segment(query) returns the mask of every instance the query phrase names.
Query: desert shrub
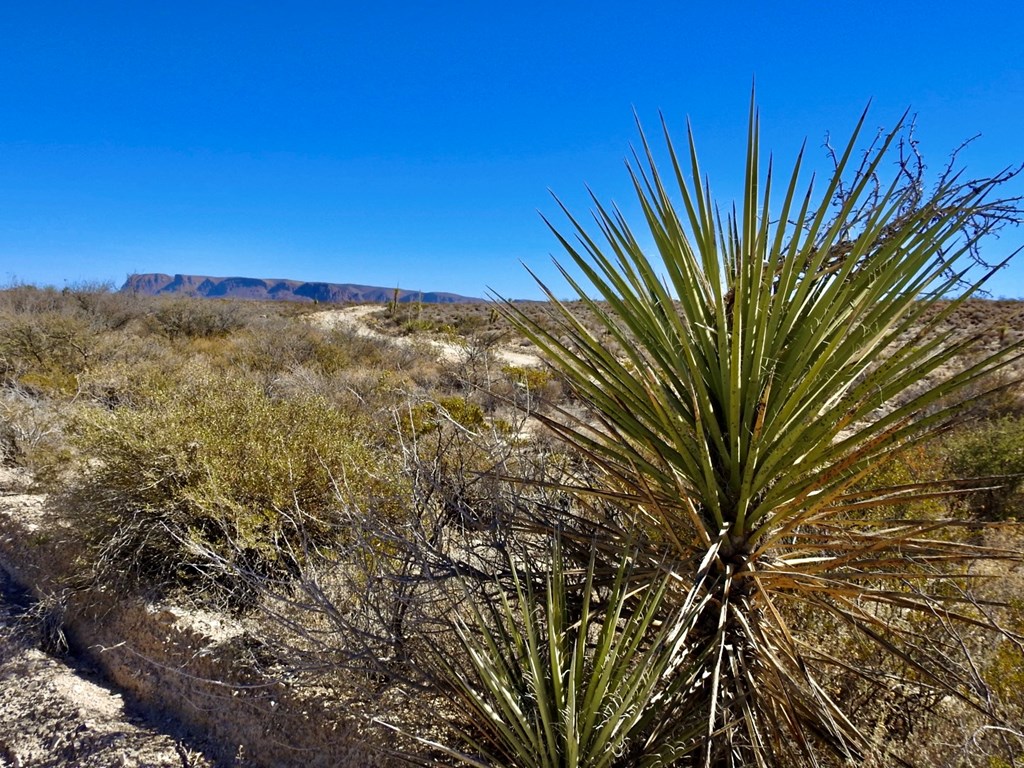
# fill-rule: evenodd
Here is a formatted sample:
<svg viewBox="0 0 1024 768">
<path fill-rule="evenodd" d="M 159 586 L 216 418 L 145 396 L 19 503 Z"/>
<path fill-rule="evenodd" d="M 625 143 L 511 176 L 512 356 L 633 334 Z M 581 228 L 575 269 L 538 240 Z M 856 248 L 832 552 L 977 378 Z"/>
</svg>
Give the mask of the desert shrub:
<svg viewBox="0 0 1024 768">
<path fill-rule="evenodd" d="M 481 406 L 457 394 L 409 406 L 400 412 L 403 433 L 410 441 L 408 460 L 414 480 L 416 503 L 425 509 L 433 507 L 446 521 L 475 526 L 493 524 L 502 514 L 495 482 L 487 473 L 504 461 L 499 445 L 495 445 Z"/>
<path fill-rule="evenodd" d="M 244 307 L 239 302 L 183 298 L 167 300 L 160 303 L 148 318 L 149 324 L 153 331 L 172 339 L 187 338 L 201 338 L 225 335 L 244 326 L 246 322 Z"/>
<path fill-rule="evenodd" d="M 126 358 L 123 348 L 129 340 L 136 338 L 138 327 L 135 321 L 142 317 L 148 305 L 143 297 L 114 292 L 110 285 L 84 285 L 58 290 L 22 286 L 0 291 L 0 376 L 8 386 L 20 388 L 41 397 L 91 396 L 83 391 L 96 372 L 112 361 Z"/>
<path fill-rule="evenodd" d="M 0 372 L 7 380 L 45 394 L 67 394 L 75 392 L 78 386 L 78 376 L 89 366 L 96 342 L 97 332 L 85 318 L 64 312 L 53 310 L 34 314 L 24 313 L 9 315 L 0 321 Z"/>
<path fill-rule="evenodd" d="M 59 482 L 62 472 L 72 458 L 66 441 L 65 426 L 70 414 L 83 407 L 73 400 L 40 397 L 25 388 L 14 386 L 0 387 L 0 464 L 6 463 L 21 466 L 29 471 L 33 486 L 39 490 L 49 489 Z"/>
<path fill-rule="evenodd" d="M 74 424 L 73 442 L 81 453 L 80 474 L 65 496 L 77 533 L 85 540 L 87 559 L 101 581 L 165 592 L 183 588 L 223 598 L 236 605 L 247 599 L 246 578 L 284 578 L 305 561 L 331 559 L 331 547 L 346 537 L 347 522 L 355 516 L 394 516 L 402 513 L 404 492 L 398 471 L 386 451 L 368 445 L 359 418 L 337 411 L 322 399 L 274 400 L 252 383 L 226 377 L 199 376 L 179 388 L 155 392 L 136 408 L 95 409 Z"/>
<path fill-rule="evenodd" d="M 269 374 L 275 374 L 302 366 L 328 374 L 341 370 L 353 361 L 344 343 L 337 343 L 333 336 L 298 319 L 275 318 L 260 319 L 234 337 L 232 347 L 228 355 L 229 362 L 242 368 Z"/>
<path fill-rule="evenodd" d="M 14 284 L 6 287 L 0 291 L 0 310 L 20 314 L 53 311 L 61 307 L 63 303 L 62 293 L 49 286 L 41 288 L 30 284 Z"/>
<path fill-rule="evenodd" d="M 432 333 L 451 336 L 467 337 L 487 329 L 494 330 L 500 328 L 507 332 L 511 328 L 489 303 L 483 302 L 476 303 L 438 304 L 411 302 L 388 305 L 385 311 L 374 315 L 372 321 L 376 328 L 385 333 L 404 335 L 419 333 Z"/>
<path fill-rule="evenodd" d="M 81 397 L 89 402 L 109 408 L 145 400 L 153 393 L 165 390 L 196 374 L 194 369 L 208 370 L 209 366 L 200 358 L 193 356 L 186 362 L 183 351 L 164 338 L 151 335 L 139 335 L 120 331 L 104 334 L 99 341 L 95 364 L 79 377 Z"/>
<path fill-rule="evenodd" d="M 273 316 L 251 323 L 244 331 L 231 335 L 224 357 L 227 365 L 261 374 L 278 375 L 301 367 L 329 377 L 353 369 L 375 371 L 406 371 L 418 378 L 429 380 L 436 378 L 436 362 L 429 348 L 407 342 L 393 344 L 383 339 L 367 335 L 361 335 L 343 327 L 325 330 L 305 322 L 300 318 Z"/>
<path fill-rule="evenodd" d="M 0 418 L 0 466 L 7 466 L 16 464 L 20 451 L 17 440 L 17 435 L 13 426 L 6 418 Z"/>
<path fill-rule="evenodd" d="M 61 291 L 66 306 L 89 318 L 96 326 L 105 330 L 117 330 L 123 328 L 133 321 L 142 318 L 152 300 L 138 294 L 118 292 L 111 283 L 79 283 Z"/>
<path fill-rule="evenodd" d="M 851 488 L 852 492 L 870 495 L 877 489 L 885 489 L 898 498 L 894 503 L 886 505 L 878 504 L 874 513 L 881 518 L 934 518 L 949 515 L 949 501 L 932 493 L 934 483 L 944 477 L 944 463 L 936 442 L 911 446 L 900 452 L 895 452 L 870 470 L 867 475 Z M 920 486 L 920 494 L 914 494 L 914 486 Z M 901 494 L 897 489 L 905 489 Z"/>
<path fill-rule="evenodd" d="M 98 328 L 115 330 L 123 327 L 133 320 L 141 317 L 153 299 L 135 294 L 118 292 L 110 282 L 83 282 L 70 285 L 60 290 L 50 287 L 41 288 L 31 285 L 17 285 L 0 290 L 0 313 L 9 313 L 21 315 L 37 315 L 56 312 L 68 315 L 77 315 L 88 320 Z"/>
<path fill-rule="evenodd" d="M 945 440 L 943 448 L 949 472 L 960 478 L 1002 478 L 982 483 L 986 487 L 972 496 L 969 503 L 976 514 L 989 519 L 1002 519 L 1019 515 L 1024 509 L 1024 416 L 1007 416 L 960 429 Z"/>
<path fill-rule="evenodd" d="M 501 387 L 496 387 L 498 392 L 521 408 L 531 410 L 540 405 L 558 402 L 563 395 L 561 380 L 555 377 L 551 371 L 545 369 L 510 365 L 506 365 L 501 370 L 510 385 L 504 392 Z"/>
<path fill-rule="evenodd" d="M 406 466 L 413 486 L 413 504 L 424 530 L 430 530 L 431 549 L 438 541 L 439 531 L 451 526 L 460 530 L 489 531 L 488 535 L 503 539 L 508 536 L 514 509 L 523 493 L 509 478 L 536 475 L 538 471 L 524 445 L 507 438 L 512 426 L 487 418 L 481 405 L 458 395 L 449 395 L 405 407 L 396 413 L 402 432 Z"/>
<path fill-rule="evenodd" d="M 403 420 L 406 431 L 411 434 L 420 435 L 436 430 L 446 421 L 471 431 L 477 431 L 484 427 L 486 423 L 484 412 L 481 406 L 457 395 L 440 398 L 436 401 L 427 401 L 411 407 Z"/>
</svg>

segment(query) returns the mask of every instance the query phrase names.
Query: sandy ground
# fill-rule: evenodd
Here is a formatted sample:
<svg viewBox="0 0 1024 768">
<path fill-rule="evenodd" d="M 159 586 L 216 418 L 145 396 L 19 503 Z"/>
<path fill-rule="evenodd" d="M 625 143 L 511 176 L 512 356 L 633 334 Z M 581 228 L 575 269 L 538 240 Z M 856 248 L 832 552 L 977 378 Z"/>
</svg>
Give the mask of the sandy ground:
<svg viewBox="0 0 1024 768">
<path fill-rule="evenodd" d="M 382 310 L 380 305 L 358 305 L 341 309 L 320 311 L 310 315 L 310 321 L 325 329 L 343 327 L 360 336 L 383 340 L 397 345 L 421 344 L 426 343 L 436 351 L 438 358 L 447 362 L 461 363 L 465 356 L 465 350 L 458 344 L 440 339 L 426 338 L 422 335 L 418 335 L 414 338 L 389 336 L 380 333 L 367 326 L 364 320 L 366 316 Z M 522 367 L 537 367 L 541 365 L 541 359 L 535 354 L 518 351 L 509 347 L 499 347 L 493 350 L 494 356 L 503 364 Z"/>
<path fill-rule="evenodd" d="M 127 704 L 119 693 L 105 686 L 97 674 L 72 656 L 46 654 L 39 646 L 45 644 L 42 625 L 28 595 L 11 581 L 6 571 L 0 570 L 0 768 L 79 766 L 86 768 L 169 766 L 185 768 L 215 765 L 194 745 L 190 745 L 171 723 L 146 718 L 148 714 Z M 15 471 L 0 467 L 0 501 L 6 508 L 22 509 L 29 518 L 39 509 L 40 497 L 24 493 Z"/>
<path fill-rule="evenodd" d="M 147 722 L 138 714 L 127 711 L 120 695 L 90 677 L 87 671 L 50 656 L 19 637 L 0 638 L 0 766 L 22 767 L 35 766 L 207 766 L 214 765 L 197 751 L 156 724 Z M 0 611 L 7 614 L 10 606 L 5 604 Z"/>
</svg>

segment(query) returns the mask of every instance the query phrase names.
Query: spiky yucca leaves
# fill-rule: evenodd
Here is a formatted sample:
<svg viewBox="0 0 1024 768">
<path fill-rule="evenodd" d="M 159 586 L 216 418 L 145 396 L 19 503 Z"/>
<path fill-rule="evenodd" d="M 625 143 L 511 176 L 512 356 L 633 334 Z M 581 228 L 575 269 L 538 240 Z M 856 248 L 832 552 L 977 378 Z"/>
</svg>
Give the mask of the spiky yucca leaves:
<svg viewBox="0 0 1024 768">
<path fill-rule="evenodd" d="M 956 414 L 955 394 L 1020 357 L 1020 344 L 959 368 L 975 339 L 958 337 L 944 322 L 980 282 L 949 303 L 941 298 L 962 286 L 982 236 L 1019 217 L 1019 202 L 995 194 L 1013 172 L 969 183 L 948 172 L 928 196 L 902 150 L 903 123 L 859 154 L 856 147 L 863 116 L 820 197 L 799 192 L 800 158 L 786 180 L 780 201 L 772 195 L 775 172 L 762 173 L 756 110 L 751 107 L 743 199 L 726 215 L 721 215 L 701 174 L 691 133 L 682 159 L 665 131 L 677 210 L 645 139 L 630 172 L 656 256 L 649 257 L 619 211 L 596 203 L 597 239 L 570 215 L 577 242 L 555 232 L 585 282 L 562 273 L 600 325 L 596 336 L 545 287 L 555 311 L 553 327 L 543 328 L 508 302 L 504 311 L 570 381 L 594 412 L 583 420 L 566 413 L 541 419 L 605 470 L 607 486 L 575 490 L 609 496 L 630 507 L 651 536 L 673 550 L 680 568 L 713 559 L 712 599 L 702 619 L 707 678 L 703 688 L 704 765 L 779 765 L 790 759 L 859 758 L 873 748 L 868 734 L 844 713 L 843 703 L 823 682 L 833 670 L 873 677 L 798 629 L 791 616 L 818 616 L 901 662 L 909 683 L 974 704 L 976 689 L 955 660 L 958 637 L 932 637 L 913 616 L 937 617 L 938 626 L 988 623 L 955 584 L 960 565 L 976 558 L 1013 557 L 941 532 L 958 521 L 886 519 L 887 506 L 952 491 L 947 487 L 914 486 L 853 492 L 852 487 L 897 452 L 945 429 Z M 902 683 L 882 670 L 871 680 L 885 691 Z M 615 339 L 623 355 L 612 354 L 606 338 Z"/>
<path fill-rule="evenodd" d="M 463 764 L 485 768 L 629 768 L 669 765 L 699 746 L 702 723 L 691 716 L 703 666 L 693 654 L 707 651 L 691 639 L 711 593 L 697 585 L 678 597 L 674 608 L 666 612 L 666 594 L 678 580 L 669 574 L 638 584 L 632 577 L 631 557 L 621 560 L 610 585 L 600 587 L 595 580 L 595 558 L 582 570 L 567 567 L 556 535 L 550 553 L 550 568 L 542 574 L 535 565 L 511 563 L 512 590 L 468 599 L 468 616 L 453 620 L 465 659 L 451 660 L 446 653 L 435 654 L 441 684 L 461 714 L 453 722 L 465 751 L 423 741 Z"/>
</svg>

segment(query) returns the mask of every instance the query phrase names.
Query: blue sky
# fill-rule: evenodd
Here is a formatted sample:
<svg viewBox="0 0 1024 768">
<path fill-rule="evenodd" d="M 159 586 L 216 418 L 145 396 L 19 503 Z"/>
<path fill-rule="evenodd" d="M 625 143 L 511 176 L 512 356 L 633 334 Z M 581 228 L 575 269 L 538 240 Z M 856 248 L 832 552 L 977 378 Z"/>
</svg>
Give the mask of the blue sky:
<svg viewBox="0 0 1024 768">
<path fill-rule="evenodd" d="M 560 221 L 549 188 L 579 214 L 589 210 L 584 184 L 635 213 L 623 161 L 636 137 L 633 109 L 653 134 L 661 110 L 679 140 L 690 117 L 715 196 L 728 203 L 741 182 L 747 103 L 756 78 L 764 147 L 788 162 L 806 137 L 810 159 L 821 163 L 824 133 L 845 137 L 870 99 L 869 126 L 891 125 L 908 107 L 917 113 L 922 150 L 935 170 L 962 139 L 981 133 L 963 158 L 971 175 L 987 175 L 1024 159 L 1024 57 L 1020 53 L 1024 14 L 1020 3 L 802 2 L 703 4 L 679 2 L 322 2 L 53 2 L 5 3 L 0 25 L 0 280 L 58 285 L 97 280 L 121 283 L 129 272 L 200 273 L 363 283 L 482 296 L 489 287 L 510 298 L 539 296 L 521 261 L 558 285 L 548 257 L 558 249 L 537 211 Z M 993 282 L 993 294 L 1024 297 L 1024 257 Z M 1024 242 L 1024 228 L 1007 232 L 989 253 L 999 255 Z"/>
</svg>

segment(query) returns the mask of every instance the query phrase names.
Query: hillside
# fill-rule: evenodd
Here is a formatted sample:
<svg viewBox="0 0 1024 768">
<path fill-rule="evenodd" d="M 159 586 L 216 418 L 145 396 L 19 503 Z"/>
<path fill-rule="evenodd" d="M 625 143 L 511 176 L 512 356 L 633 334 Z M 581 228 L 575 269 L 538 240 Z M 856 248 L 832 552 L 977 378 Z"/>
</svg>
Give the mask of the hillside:
<svg viewBox="0 0 1024 768">
<path fill-rule="evenodd" d="M 120 292 L 148 295 L 176 294 L 212 298 L 229 298 L 327 303 L 360 302 L 386 302 L 394 299 L 396 288 L 320 282 L 307 282 L 283 279 L 268 279 L 241 277 L 218 277 L 178 274 L 145 273 L 129 275 Z M 481 300 L 451 293 L 398 290 L 398 301 L 403 303 L 418 302 L 441 304 L 472 302 Z"/>
</svg>

